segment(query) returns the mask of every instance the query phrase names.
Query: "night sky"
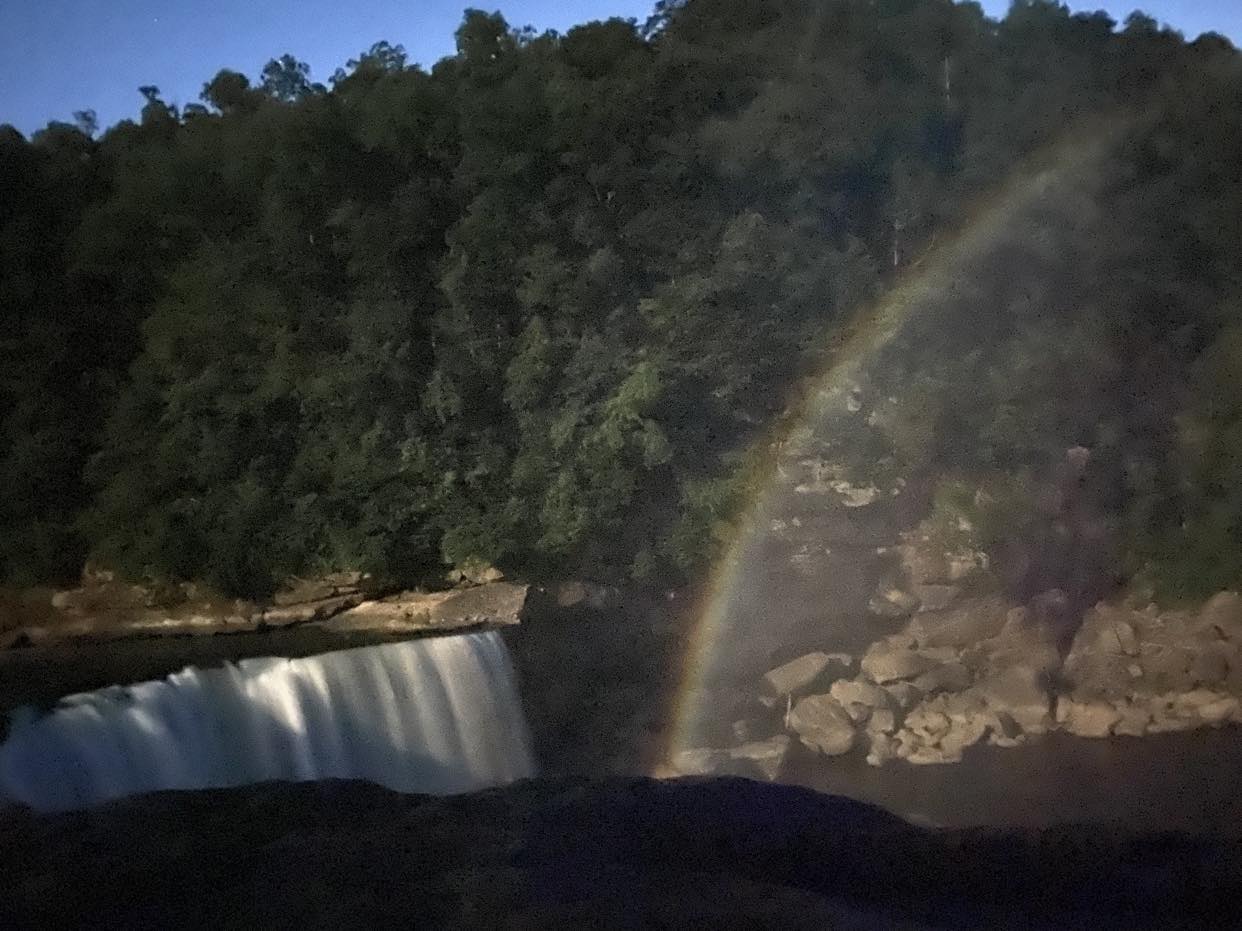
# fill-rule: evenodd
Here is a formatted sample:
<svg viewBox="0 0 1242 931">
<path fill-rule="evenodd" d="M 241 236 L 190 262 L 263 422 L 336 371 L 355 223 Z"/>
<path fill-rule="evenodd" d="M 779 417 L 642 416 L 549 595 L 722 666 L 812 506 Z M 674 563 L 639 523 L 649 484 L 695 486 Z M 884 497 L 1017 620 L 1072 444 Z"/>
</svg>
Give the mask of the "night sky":
<svg viewBox="0 0 1242 931">
<path fill-rule="evenodd" d="M 453 33 L 469 0 L 200 0 L 196 2 L 160 0 L 0 0 L 0 119 L 29 134 L 53 119 L 69 121 L 74 110 L 95 109 L 102 127 L 136 115 L 142 102 L 135 88 L 146 83 L 160 86 L 164 99 L 177 105 L 196 101 L 203 83 L 225 66 L 255 76 L 267 60 L 287 52 L 311 64 L 313 79 L 326 82 L 334 70 L 381 38 L 404 45 L 412 61 L 427 65 L 453 51 Z M 499 5 L 510 24 L 563 30 L 576 23 L 615 16 L 645 20 L 654 0 L 512 0 Z M 1242 45 L 1242 3 L 1237 0 L 1147 0 L 1143 9 L 1191 36 L 1210 30 L 1221 32 Z M 1072 2 L 1074 9 L 1104 8 L 1120 21 L 1132 7 L 1132 2 Z M 983 6 L 994 15 L 1003 15 L 1009 0 L 984 0 Z M 478 6 L 489 10 L 498 4 L 480 2 Z"/>
</svg>

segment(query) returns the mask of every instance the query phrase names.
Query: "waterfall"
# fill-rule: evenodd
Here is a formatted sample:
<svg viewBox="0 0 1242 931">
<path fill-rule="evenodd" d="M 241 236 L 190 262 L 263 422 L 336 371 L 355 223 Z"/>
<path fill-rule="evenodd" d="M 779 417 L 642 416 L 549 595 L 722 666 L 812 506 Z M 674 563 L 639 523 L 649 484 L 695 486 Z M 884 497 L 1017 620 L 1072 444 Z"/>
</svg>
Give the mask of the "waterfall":
<svg viewBox="0 0 1242 931">
<path fill-rule="evenodd" d="M 497 632 L 485 632 L 346 650 L 299 659 L 250 659 L 212 669 L 189 667 L 165 679 L 70 696 L 42 718 L 28 712 L 15 718 L 9 739 L 0 747 L 0 794 L 41 810 L 71 810 L 121 796 L 163 789 L 221 787 L 274 779 L 303 780 L 338 777 L 367 779 L 398 790 L 448 794 L 504 783 L 532 774 L 534 766 L 508 654 Z"/>
</svg>

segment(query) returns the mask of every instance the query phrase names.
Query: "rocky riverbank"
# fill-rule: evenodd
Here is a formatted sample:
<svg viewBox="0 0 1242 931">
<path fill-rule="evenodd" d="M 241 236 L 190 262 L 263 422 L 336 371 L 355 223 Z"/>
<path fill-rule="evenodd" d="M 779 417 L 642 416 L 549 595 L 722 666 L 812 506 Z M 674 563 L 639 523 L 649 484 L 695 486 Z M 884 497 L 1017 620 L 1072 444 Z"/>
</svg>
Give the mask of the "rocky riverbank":
<svg viewBox="0 0 1242 931">
<path fill-rule="evenodd" d="M 40 590 L 7 593 L 0 601 L 0 650 L 75 642 L 101 642 L 165 636 L 208 636 L 313 627 L 335 632 L 415 633 L 458 629 L 486 624 L 516 624 L 527 594 L 527 586 L 503 581 L 500 573 L 494 570 L 456 579 L 456 587 L 438 591 L 386 590 L 364 573 L 335 573 L 312 579 L 293 579 L 264 603 L 222 598 L 194 584 L 139 585 L 122 582 L 106 571 L 87 569 L 78 588 L 58 591 Z"/>
<path fill-rule="evenodd" d="M 967 516 L 941 511 L 900 533 L 893 542 L 868 543 L 877 581 L 867 604 L 867 618 L 853 623 L 854 630 L 872 624 L 878 631 L 851 652 L 841 652 L 842 624 L 816 648 L 734 683 L 721 706 L 733 709 L 732 741 L 679 750 L 669 764 L 678 773 L 740 772 L 777 779 L 795 741 L 827 757 L 857 752 L 877 767 L 897 760 L 917 764 L 956 763 L 972 745 L 1015 747 L 1055 731 L 1086 738 L 1134 737 L 1242 722 L 1242 595 L 1223 591 L 1201 605 L 1163 610 L 1136 591 L 1082 611 L 1060 590 L 1043 591 L 1022 605 L 1013 601 L 993 560 Z M 857 514 L 873 506 L 849 500 L 842 504 Z"/>
<path fill-rule="evenodd" d="M 900 632 L 877 640 L 859 657 L 815 651 L 774 668 L 755 684 L 754 703 L 781 732 L 729 748 L 684 750 L 672 763 L 681 772 L 716 772 L 742 759 L 767 778 L 775 778 L 793 738 L 827 756 L 860 749 L 875 766 L 898 760 L 916 764 L 957 762 L 966 748 L 982 743 L 1012 748 L 1055 730 L 1086 738 L 1132 737 L 1242 722 L 1242 596 L 1224 591 L 1196 610 L 1161 611 L 1152 605 L 1100 604 L 1086 613 L 1064 657 L 1059 647 L 1061 594 L 1052 591 L 1022 607 L 994 595 L 965 600 L 946 609 L 916 613 Z"/>
</svg>

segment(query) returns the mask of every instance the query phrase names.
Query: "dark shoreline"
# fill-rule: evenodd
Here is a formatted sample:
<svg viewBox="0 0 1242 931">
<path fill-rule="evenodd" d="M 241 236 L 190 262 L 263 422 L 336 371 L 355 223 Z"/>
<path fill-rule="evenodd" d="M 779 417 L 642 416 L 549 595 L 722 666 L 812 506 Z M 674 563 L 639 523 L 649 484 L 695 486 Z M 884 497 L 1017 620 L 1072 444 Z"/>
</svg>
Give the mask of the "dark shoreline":
<svg viewBox="0 0 1242 931">
<path fill-rule="evenodd" d="M 1242 842 L 1161 832 L 1136 833 L 1110 824 L 1068 824 L 1046 829 L 934 831 L 913 826 L 869 805 L 800 788 L 728 778 L 668 780 L 531 779 L 502 788 L 456 797 L 401 795 L 364 782 L 268 783 L 239 789 L 158 793 L 63 816 L 36 817 L 21 809 L 0 810 L 0 870 L 8 885 L 0 909 L 9 926 L 274 927 L 633 927 L 930 928 L 934 927 L 1113 928 L 1223 927 L 1235 919 L 1242 894 Z"/>
</svg>

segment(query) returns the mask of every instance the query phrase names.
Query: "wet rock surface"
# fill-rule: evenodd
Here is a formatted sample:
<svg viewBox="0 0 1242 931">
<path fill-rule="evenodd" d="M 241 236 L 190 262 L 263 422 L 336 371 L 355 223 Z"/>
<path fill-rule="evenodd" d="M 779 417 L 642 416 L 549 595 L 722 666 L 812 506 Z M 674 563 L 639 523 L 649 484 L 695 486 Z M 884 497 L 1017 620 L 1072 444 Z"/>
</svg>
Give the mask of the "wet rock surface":
<svg viewBox="0 0 1242 931">
<path fill-rule="evenodd" d="M 4 633 L 0 624 L 0 713 L 25 704 L 45 706 L 70 693 L 160 678 L 188 665 L 209 666 L 256 656 L 297 657 L 436 634 L 485 628 L 517 626 L 525 610 L 529 587 L 518 583 L 494 582 L 436 592 L 401 592 L 382 597 L 368 589 L 366 580 L 354 573 L 293 583 L 265 607 L 210 598 L 189 584 L 171 592 L 122 584 L 107 576 L 90 578 L 81 588 L 56 594 L 44 593 L 36 603 L 19 601 L 9 616 L 20 622 Z M 0 599 L 0 612 L 9 606 Z M 0 717 L 0 739 L 5 731 Z"/>
<path fill-rule="evenodd" d="M 480 574 L 481 581 L 460 581 L 457 588 L 440 591 L 382 592 L 372 578 L 360 573 L 336 573 L 313 579 L 292 579 L 265 604 L 219 598 L 191 583 L 145 586 L 120 582 L 109 572 L 89 568 L 78 588 L 41 594 L 38 599 L 14 595 L 0 603 L 0 611 L 14 620 L 0 626 L 0 650 L 63 643 L 92 643 L 165 636 L 206 636 L 260 631 L 319 624 L 330 630 L 381 630 L 386 632 L 516 623 L 525 600 L 526 586 L 498 580 L 496 570 Z"/>
<path fill-rule="evenodd" d="M 68 816 L 38 818 L 17 809 L 0 810 L 0 869 L 7 880 L 0 918 L 5 927 L 495 927 L 946 928 L 966 927 L 1143 928 L 1224 926 L 1242 892 L 1242 851 L 1238 842 L 1131 833 L 1104 826 L 1068 826 L 1043 830 L 924 831 L 863 803 L 796 788 L 735 779 L 637 780 L 535 780 L 472 795 L 443 798 L 399 794 L 365 783 L 266 784 L 239 789 L 150 795 Z"/>
</svg>

